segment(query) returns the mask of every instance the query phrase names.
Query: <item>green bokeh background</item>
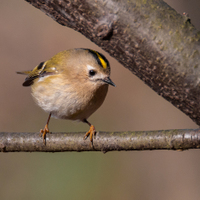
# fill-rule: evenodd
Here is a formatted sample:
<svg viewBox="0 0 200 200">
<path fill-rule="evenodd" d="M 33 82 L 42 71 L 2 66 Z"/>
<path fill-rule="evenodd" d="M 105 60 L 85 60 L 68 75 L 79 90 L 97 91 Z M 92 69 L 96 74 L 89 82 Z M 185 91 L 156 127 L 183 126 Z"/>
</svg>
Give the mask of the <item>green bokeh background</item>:
<svg viewBox="0 0 200 200">
<path fill-rule="evenodd" d="M 39 63 L 48 59 L 58 52 L 66 49 L 82 47 L 94 49 L 105 54 L 111 64 L 111 77 L 117 87 L 109 87 L 109 93 L 102 107 L 89 118 L 90 122 L 94 124 L 97 130 L 115 131 L 130 130 L 149 130 L 183 128 L 197 128 L 197 125 L 186 116 L 158 95 L 106 53 L 79 33 L 60 25 L 23 0 L 0 0 L 0 64 L 1 68 L 0 83 L 0 131 L 23 132 L 35 132 L 44 126 L 48 115 L 35 105 L 30 93 L 30 88 L 21 87 L 24 77 L 16 74 L 16 71 L 32 69 Z M 73 200 L 77 199 L 116 200 L 127 199 L 146 200 L 169 199 L 194 200 L 199 199 L 200 193 L 200 150 L 190 150 L 185 152 L 162 151 L 130 152 L 112 152 L 105 154 L 98 152 L 87 152 L 77 153 L 73 152 L 57 153 L 0 153 L 0 199 L 5 200 L 16 199 L 14 200 L 57 199 L 61 200 L 68 199 Z M 188 12 L 197 29 L 200 29 L 199 16 L 200 0 L 189 0 L 165 1 L 181 13 Z M 84 124 L 68 121 L 51 119 L 50 126 L 50 131 L 87 131 L 88 126 Z"/>
</svg>

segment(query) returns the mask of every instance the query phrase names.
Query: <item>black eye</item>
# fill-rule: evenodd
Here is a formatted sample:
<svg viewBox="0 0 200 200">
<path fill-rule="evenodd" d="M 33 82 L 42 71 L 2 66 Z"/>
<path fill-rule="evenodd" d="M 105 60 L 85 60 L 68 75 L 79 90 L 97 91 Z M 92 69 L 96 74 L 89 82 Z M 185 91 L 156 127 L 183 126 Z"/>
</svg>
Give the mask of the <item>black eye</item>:
<svg viewBox="0 0 200 200">
<path fill-rule="evenodd" d="M 96 73 L 97 72 L 93 70 L 89 70 L 89 74 L 90 76 L 94 76 Z"/>
</svg>

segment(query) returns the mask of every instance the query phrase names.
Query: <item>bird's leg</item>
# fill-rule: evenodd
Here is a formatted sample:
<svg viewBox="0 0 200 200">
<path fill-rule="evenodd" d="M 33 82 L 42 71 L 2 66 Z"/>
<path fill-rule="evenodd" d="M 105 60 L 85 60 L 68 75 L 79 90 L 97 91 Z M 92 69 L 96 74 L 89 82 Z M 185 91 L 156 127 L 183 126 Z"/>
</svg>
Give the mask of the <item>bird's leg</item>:
<svg viewBox="0 0 200 200">
<path fill-rule="evenodd" d="M 90 140 L 93 147 L 93 139 L 95 135 L 96 131 L 95 132 L 95 127 L 92 125 L 85 119 L 83 122 L 87 123 L 90 127 L 89 131 L 85 134 L 84 139 L 85 141 L 90 135 Z"/>
<path fill-rule="evenodd" d="M 51 113 L 50 113 L 48 118 L 47 121 L 46 125 L 45 125 L 44 129 L 41 129 L 40 132 L 40 136 L 42 136 L 44 145 L 46 145 L 46 133 L 50 133 L 49 130 L 48 125 L 51 117 Z"/>
</svg>

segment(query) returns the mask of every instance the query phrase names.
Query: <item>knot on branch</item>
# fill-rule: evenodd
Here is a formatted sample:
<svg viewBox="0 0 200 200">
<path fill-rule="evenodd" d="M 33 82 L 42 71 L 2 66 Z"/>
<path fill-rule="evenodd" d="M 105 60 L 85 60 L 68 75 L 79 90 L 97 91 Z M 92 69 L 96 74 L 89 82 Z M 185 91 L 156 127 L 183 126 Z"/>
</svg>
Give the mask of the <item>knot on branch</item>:
<svg viewBox="0 0 200 200">
<path fill-rule="evenodd" d="M 115 21 L 116 23 L 117 15 L 113 14 L 109 14 L 109 15 L 104 16 L 100 19 L 98 21 L 97 25 L 95 27 L 97 37 L 98 37 L 103 40 L 110 40 L 113 34 L 114 25 Z"/>
</svg>

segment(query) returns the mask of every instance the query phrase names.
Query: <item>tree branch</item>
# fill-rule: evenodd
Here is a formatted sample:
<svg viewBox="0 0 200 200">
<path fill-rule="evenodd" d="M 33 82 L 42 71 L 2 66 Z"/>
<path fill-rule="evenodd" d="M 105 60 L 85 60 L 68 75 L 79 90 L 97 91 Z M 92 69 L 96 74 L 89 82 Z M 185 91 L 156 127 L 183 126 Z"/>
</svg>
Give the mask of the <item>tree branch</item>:
<svg viewBox="0 0 200 200">
<path fill-rule="evenodd" d="M 62 25 L 67 26 L 81 33 L 101 47 L 147 84 L 160 95 L 169 101 L 175 106 L 189 116 L 194 121 L 200 125 L 200 106 L 199 102 L 200 96 L 200 42 L 200 34 L 191 23 L 187 16 L 182 16 L 164 2 L 160 0 L 142 1 L 144 0 L 96 0 L 98 1 L 90 0 L 26 0 L 34 6 L 42 11 Z"/>
<path fill-rule="evenodd" d="M 100 132 L 96 134 L 96 138 L 94 139 L 93 148 L 91 146 L 89 140 L 83 140 L 83 135 L 86 133 L 59 133 L 47 134 L 46 142 L 46 146 L 44 145 L 41 137 L 39 137 L 39 133 L 12 133 L 0 132 L 0 148 L 2 152 L 52 152 L 75 151 L 101 151 L 105 153 L 109 151 L 119 151 L 142 150 L 183 150 L 200 148 L 200 129 L 183 129 L 181 130 L 150 131 L 120 132 Z"/>
</svg>

